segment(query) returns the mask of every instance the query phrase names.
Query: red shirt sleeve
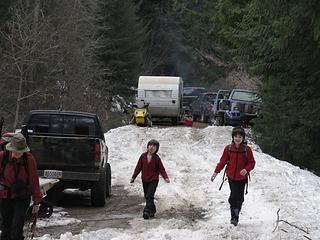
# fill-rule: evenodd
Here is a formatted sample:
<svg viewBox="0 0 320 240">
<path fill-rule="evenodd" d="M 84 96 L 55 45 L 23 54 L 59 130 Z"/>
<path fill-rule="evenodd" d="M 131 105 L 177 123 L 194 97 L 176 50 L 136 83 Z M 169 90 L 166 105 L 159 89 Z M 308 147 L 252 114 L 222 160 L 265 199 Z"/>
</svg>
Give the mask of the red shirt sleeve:
<svg viewBox="0 0 320 240">
<path fill-rule="evenodd" d="M 28 161 L 28 172 L 30 188 L 32 195 L 32 197 L 34 204 L 40 204 L 41 201 L 43 196 L 40 189 L 39 178 L 37 171 L 37 166 L 36 161 L 34 157 L 31 153 L 27 153 Z"/>
<path fill-rule="evenodd" d="M 161 175 L 164 179 L 168 179 L 168 176 L 166 171 L 160 158 L 159 156 L 159 171 Z"/>
<path fill-rule="evenodd" d="M 219 172 L 223 169 L 227 162 L 228 158 L 228 151 L 229 145 L 227 145 L 224 149 L 224 150 L 219 162 L 216 166 L 215 171 L 217 173 L 221 173 Z"/>
<path fill-rule="evenodd" d="M 142 162 L 144 155 L 145 154 L 142 154 L 139 159 L 135 168 L 134 172 L 132 176 L 132 179 L 135 179 L 141 171 L 142 169 Z"/>
</svg>

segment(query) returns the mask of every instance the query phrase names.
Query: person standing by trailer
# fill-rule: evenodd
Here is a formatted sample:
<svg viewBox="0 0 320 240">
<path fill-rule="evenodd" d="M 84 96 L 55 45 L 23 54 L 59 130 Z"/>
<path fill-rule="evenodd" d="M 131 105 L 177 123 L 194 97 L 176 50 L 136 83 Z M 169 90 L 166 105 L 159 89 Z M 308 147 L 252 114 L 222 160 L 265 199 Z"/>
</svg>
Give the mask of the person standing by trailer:
<svg viewBox="0 0 320 240">
<path fill-rule="evenodd" d="M 136 166 L 130 182 L 133 183 L 138 174 L 142 172 L 141 176 L 143 185 L 144 195 L 146 201 L 146 205 L 143 211 L 143 218 L 148 219 L 155 216 L 156 211 L 156 207 L 154 203 L 154 196 L 158 185 L 159 179 L 159 173 L 167 183 L 171 183 L 165 169 L 160 158 L 157 153 L 159 149 L 159 142 L 153 139 L 148 142 L 147 147 L 147 151 L 141 155 Z"/>
<path fill-rule="evenodd" d="M 2 219 L 1 232 L 1 240 L 20 240 L 24 239 L 23 234 L 23 228 L 26 217 L 27 209 L 29 208 L 31 196 L 33 200 L 32 214 L 36 214 L 39 211 L 40 203 L 42 199 L 42 194 L 40 190 L 39 179 L 37 172 L 37 165 L 34 156 L 29 152 L 30 150 L 26 143 L 26 139 L 21 133 L 17 133 L 12 137 L 11 142 L 5 146 L 6 150 L 0 152 L 0 185 L 1 211 Z"/>
<path fill-rule="evenodd" d="M 249 172 L 253 170 L 255 166 L 255 162 L 253 154 L 251 148 L 244 143 L 245 137 L 245 130 L 241 127 L 235 127 L 232 131 L 232 143 L 224 148 L 224 150 L 219 162 L 216 167 L 214 172 L 211 177 L 211 181 L 214 181 L 218 173 L 226 166 L 225 172 L 227 175 L 230 188 L 230 195 L 228 200 L 230 205 L 231 217 L 231 224 L 237 226 L 239 220 L 239 216 L 244 200 L 244 195 L 245 187 L 248 183 Z M 222 186 L 222 183 L 221 185 L 220 190 Z M 224 175 L 223 180 L 224 182 Z"/>
</svg>

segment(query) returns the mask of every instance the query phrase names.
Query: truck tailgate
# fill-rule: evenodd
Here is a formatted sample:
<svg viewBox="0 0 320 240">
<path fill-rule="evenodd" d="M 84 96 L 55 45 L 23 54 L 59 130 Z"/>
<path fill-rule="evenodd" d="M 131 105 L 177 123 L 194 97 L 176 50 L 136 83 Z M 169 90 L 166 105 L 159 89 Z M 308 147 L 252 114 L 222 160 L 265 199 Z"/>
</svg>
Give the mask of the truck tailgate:
<svg viewBox="0 0 320 240">
<path fill-rule="evenodd" d="M 83 137 L 73 136 L 68 137 L 64 136 L 62 137 L 56 136 L 40 135 L 36 135 L 30 134 L 28 137 L 28 143 L 30 148 L 36 159 L 38 166 L 38 170 L 50 169 L 67 171 L 88 172 L 94 171 L 95 165 L 95 142 L 99 141 L 94 138 Z"/>
</svg>

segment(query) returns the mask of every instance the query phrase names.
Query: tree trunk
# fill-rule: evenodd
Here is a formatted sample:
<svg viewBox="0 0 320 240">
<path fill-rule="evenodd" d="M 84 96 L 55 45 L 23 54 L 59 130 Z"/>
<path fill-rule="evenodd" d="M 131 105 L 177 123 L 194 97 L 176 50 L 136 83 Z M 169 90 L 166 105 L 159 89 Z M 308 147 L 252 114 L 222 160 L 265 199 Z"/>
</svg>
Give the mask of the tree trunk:
<svg viewBox="0 0 320 240">
<path fill-rule="evenodd" d="M 20 76 L 19 87 L 16 103 L 16 105 L 15 118 L 13 126 L 13 130 L 15 130 L 17 126 L 19 118 L 20 105 L 20 101 L 22 94 L 23 78 L 23 71 L 20 71 Z"/>
</svg>

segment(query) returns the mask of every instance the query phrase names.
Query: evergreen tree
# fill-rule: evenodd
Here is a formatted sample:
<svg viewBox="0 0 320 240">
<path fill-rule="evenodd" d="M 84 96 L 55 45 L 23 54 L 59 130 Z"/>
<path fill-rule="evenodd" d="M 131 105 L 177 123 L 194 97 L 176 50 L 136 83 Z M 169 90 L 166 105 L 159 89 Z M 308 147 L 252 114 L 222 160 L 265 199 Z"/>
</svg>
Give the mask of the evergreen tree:
<svg viewBox="0 0 320 240">
<path fill-rule="evenodd" d="M 132 87 L 137 87 L 138 76 L 140 75 L 143 61 L 144 51 L 143 47 L 146 37 L 146 29 L 145 24 L 136 16 L 137 8 L 133 1 L 129 0 L 103 0 L 100 4 L 100 11 L 98 12 L 99 36 L 99 43 L 96 48 L 96 55 L 106 73 L 105 74 L 102 79 L 96 79 L 94 88 L 98 90 L 100 97 L 107 96 L 107 99 L 104 100 L 107 104 L 110 103 L 112 96 L 118 94 L 128 95 L 132 94 Z"/>
<path fill-rule="evenodd" d="M 320 172 L 318 161 L 319 157 L 318 150 L 319 141 L 314 137 L 318 132 L 320 111 L 315 102 L 319 103 L 318 82 L 320 75 L 318 68 L 320 57 L 320 50 L 319 25 L 320 19 L 319 12 L 320 4 L 315 0 L 306 2 L 296 1 L 261 1 L 255 0 L 245 1 L 221 0 L 218 5 L 217 26 L 220 39 L 232 49 L 232 53 L 246 65 L 252 72 L 263 75 L 264 83 L 261 90 L 263 119 L 256 122 L 255 128 L 258 136 L 257 141 L 267 152 L 301 166 L 313 169 Z"/>
</svg>

